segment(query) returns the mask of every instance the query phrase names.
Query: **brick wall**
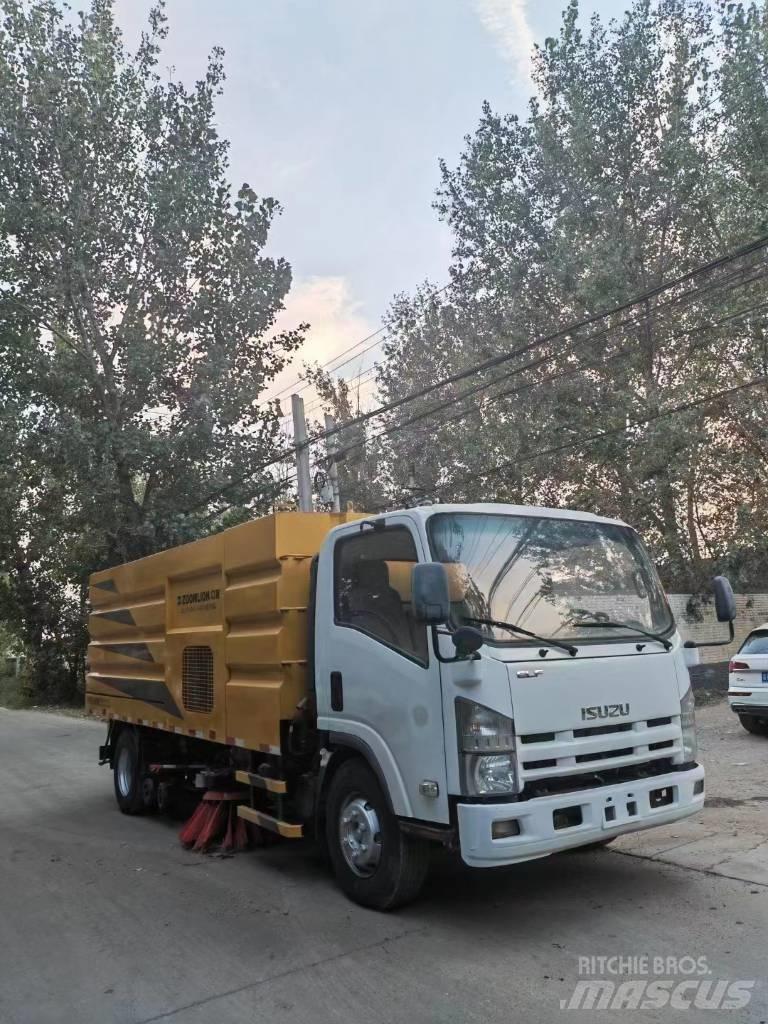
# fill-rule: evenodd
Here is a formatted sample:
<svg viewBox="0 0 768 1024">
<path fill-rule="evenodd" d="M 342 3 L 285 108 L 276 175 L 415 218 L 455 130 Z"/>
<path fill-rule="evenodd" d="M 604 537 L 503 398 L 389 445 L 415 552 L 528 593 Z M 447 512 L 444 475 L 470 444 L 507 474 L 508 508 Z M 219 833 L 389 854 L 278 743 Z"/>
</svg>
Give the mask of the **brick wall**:
<svg viewBox="0 0 768 1024">
<path fill-rule="evenodd" d="M 706 602 L 685 594 L 670 594 L 669 601 L 683 639 L 691 639 L 699 642 L 720 639 L 728 635 L 728 626 L 716 621 L 713 601 Z M 735 642 L 725 647 L 706 648 L 700 649 L 700 659 L 703 664 L 725 661 L 736 651 L 748 633 L 756 627 L 768 622 L 768 594 L 740 594 L 736 596 L 737 616 L 735 623 Z"/>
<path fill-rule="evenodd" d="M 732 644 L 698 650 L 700 665 L 690 670 L 694 686 L 721 689 L 727 688 L 727 665 L 730 658 L 738 649 L 746 636 L 751 630 L 768 622 L 768 593 L 736 594 L 737 616 L 734 626 L 736 638 Z M 669 594 L 669 599 L 679 630 L 684 640 L 691 639 L 699 642 L 725 638 L 728 634 L 728 625 L 716 622 L 713 599 L 708 601 L 685 594 Z"/>
<path fill-rule="evenodd" d="M 732 644 L 698 650 L 699 665 L 691 670 L 691 676 L 695 686 L 717 689 L 727 689 L 727 665 L 730 658 L 737 650 L 748 633 L 753 629 L 768 622 L 768 594 L 762 593 L 736 594 L 737 616 L 734 624 L 735 638 Z M 669 594 L 668 598 L 679 630 L 683 639 L 701 642 L 724 639 L 728 636 L 728 626 L 716 620 L 713 600 L 687 594 Z M 633 595 L 605 597 L 604 610 L 614 618 L 625 619 L 637 617 L 638 598 Z M 600 610 L 601 600 L 593 595 L 589 601 L 589 609 Z"/>
</svg>

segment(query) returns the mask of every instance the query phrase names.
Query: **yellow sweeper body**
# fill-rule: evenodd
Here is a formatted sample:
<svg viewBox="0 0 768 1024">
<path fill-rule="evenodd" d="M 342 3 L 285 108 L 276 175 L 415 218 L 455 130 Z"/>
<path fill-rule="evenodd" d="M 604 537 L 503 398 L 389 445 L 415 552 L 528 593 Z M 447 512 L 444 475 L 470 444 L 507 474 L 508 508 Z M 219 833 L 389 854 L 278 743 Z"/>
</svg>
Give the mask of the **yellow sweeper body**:
<svg viewBox="0 0 768 1024">
<path fill-rule="evenodd" d="M 86 682 L 86 706 L 90 714 L 274 754 L 281 754 L 281 722 L 290 721 L 307 689 L 308 607 L 311 559 L 317 554 L 331 527 L 364 517 L 360 514 L 279 512 L 199 540 L 94 574 L 90 577 L 90 641 Z"/>
</svg>

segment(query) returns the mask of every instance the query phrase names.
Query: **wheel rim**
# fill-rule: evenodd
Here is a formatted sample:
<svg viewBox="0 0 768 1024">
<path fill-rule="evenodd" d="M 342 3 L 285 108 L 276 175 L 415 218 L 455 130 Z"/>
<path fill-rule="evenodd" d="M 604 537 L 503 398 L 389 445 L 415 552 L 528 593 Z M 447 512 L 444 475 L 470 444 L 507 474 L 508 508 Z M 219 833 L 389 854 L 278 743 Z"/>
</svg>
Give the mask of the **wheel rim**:
<svg viewBox="0 0 768 1024">
<path fill-rule="evenodd" d="M 118 756 L 117 769 L 117 781 L 120 794 L 125 798 L 129 797 L 131 790 L 133 770 L 131 751 L 125 745 L 121 750 Z"/>
<path fill-rule="evenodd" d="M 364 796 L 352 795 L 342 805 L 339 818 L 339 833 L 342 852 L 347 864 L 354 873 L 361 877 L 368 877 L 375 872 L 380 862 L 382 850 L 381 829 L 377 813 L 374 807 Z"/>
</svg>

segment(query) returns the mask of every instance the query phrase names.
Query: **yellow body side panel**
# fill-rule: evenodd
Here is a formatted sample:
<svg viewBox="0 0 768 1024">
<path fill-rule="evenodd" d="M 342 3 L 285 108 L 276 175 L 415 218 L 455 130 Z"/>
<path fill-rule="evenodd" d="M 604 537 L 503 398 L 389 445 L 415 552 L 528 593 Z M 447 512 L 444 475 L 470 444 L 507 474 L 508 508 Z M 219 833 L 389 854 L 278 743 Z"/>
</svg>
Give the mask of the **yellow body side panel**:
<svg viewBox="0 0 768 1024">
<path fill-rule="evenodd" d="M 86 706 L 93 715 L 116 718 L 252 749 L 280 753 L 280 721 L 292 718 L 297 704 L 306 692 L 309 581 L 311 559 L 318 552 L 329 530 L 338 524 L 362 518 L 363 514 L 281 512 L 231 528 L 215 535 L 94 574 L 90 580 L 90 641 L 86 685 Z"/>
</svg>

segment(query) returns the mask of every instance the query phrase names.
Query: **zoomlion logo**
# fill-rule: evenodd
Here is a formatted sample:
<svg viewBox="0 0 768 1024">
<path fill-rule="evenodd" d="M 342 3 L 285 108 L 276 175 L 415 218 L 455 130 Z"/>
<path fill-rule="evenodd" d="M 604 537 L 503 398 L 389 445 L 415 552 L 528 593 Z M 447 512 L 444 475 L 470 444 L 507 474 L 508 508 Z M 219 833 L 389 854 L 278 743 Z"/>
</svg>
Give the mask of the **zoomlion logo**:
<svg viewBox="0 0 768 1024">
<path fill-rule="evenodd" d="M 185 593 L 177 595 L 176 603 L 178 608 L 182 611 L 187 611 L 208 610 L 215 607 L 215 602 L 219 600 L 220 594 L 220 588 Z"/>
</svg>

